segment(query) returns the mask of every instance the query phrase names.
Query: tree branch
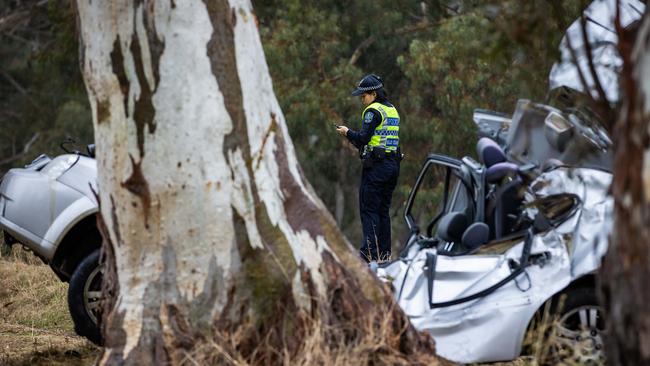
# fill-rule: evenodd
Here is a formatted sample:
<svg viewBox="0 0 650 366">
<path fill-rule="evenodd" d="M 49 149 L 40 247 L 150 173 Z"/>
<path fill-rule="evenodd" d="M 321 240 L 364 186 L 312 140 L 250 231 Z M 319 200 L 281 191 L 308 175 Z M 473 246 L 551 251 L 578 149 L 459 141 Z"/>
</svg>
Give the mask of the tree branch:
<svg viewBox="0 0 650 366">
<path fill-rule="evenodd" d="M 0 32 L 4 32 L 8 29 L 12 27 L 23 20 L 29 17 L 29 11 L 22 10 L 24 11 L 17 11 L 13 12 L 6 16 L 0 18 Z"/>
<path fill-rule="evenodd" d="M 566 37 L 567 47 L 571 56 L 572 61 L 576 67 L 577 72 L 582 85 L 585 89 L 587 94 L 592 102 L 594 99 L 591 94 L 589 86 L 580 67 L 575 49 L 571 43 L 570 37 L 567 35 Z"/>
<path fill-rule="evenodd" d="M 12 28 L 21 22 L 27 19 L 31 16 L 31 9 L 21 8 L 23 9 L 17 9 L 0 18 L 0 33 L 3 33 Z M 41 0 L 32 7 L 40 7 L 47 4 L 50 0 Z"/>
<path fill-rule="evenodd" d="M 4 32 L 3 34 L 8 37 L 13 39 L 17 41 L 25 44 L 30 47 L 31 47 L 33 42 L 15 34 Z"/>
<path fill-rule="evenodd" d="M 6 79 L 7 79 L 12 86 L 23 95 L 27 95 L 27 91 L 12 77 L 7 72 L 2 69 L 0 69 L 0 74 Z"/>
<path fill-rule="evenodd" d="M 15 161 L 18 160 L 28 153 L 31 148 L 40 136 L 40 132 L 36 132 L 25 144 L 22 151 L 19 153 L 7 158 L 0 160 L 0 165 L 4 165 Z"/>
<path fill-rule="evenodd" d="M 349 65 L 354 65 L 358 60 L 364 51 L 371 45 L 375 42 L 376 38 L 374 35 L 372 35 L 364 40 L 361 44 L 359 44 L 353 53 L 349 61 Z"/>
<path fill-rule="evenodd" d="M 0 73 L 4 78 L 8 80 L 11 85 L 20 93 L 24 95 L 30 103 L 31 104 L 38 109 L 40 109 L 40 107 L 33 99 L 28 93 L 26 89 L 19 84 L 11 75 L 4 70 L 0 68 Z"/>
<path fill-rule="evenodd" d="M 350 58 L 348 65 L 354 65 L 358 60 L 364 51 L 368 48 L 376 41 L 376 37 L 373 35 L 371 35 L 358 45 Z M 429 27 L 432 24 L 426 18 L 416 24 L 405 26 L 398 29 L 392 34 L 396 36 L 425 29 Z"/>
<path fill-rule="evenodd" d="M 601 84 L 594 65 L 591 45 L 589 41 L 586 28 L 587 24 L 583 11 L 580 18 L 581 22 L 581 31 L 583 39 L 585 50 L 587 57 L 589 69 L 591 76 L 594 81 L 594 85 L 598 93 L 599 97 L 603 102 L 608 103 L 607 96 Z"/>
<path fill-rule="evenodd" d="M 450 12 L 454 13 L 455 15 L 459 15 L 461 14 L 459 10 L 458 11 L 458 7 L 454 8 L 446 4 L 440 4 L 441 6 Z"/>
<path fill-rule="evenodd" d="M 32 146 L 35 142 L 40 136 L 40 132 L 36 132 L 24 146 L 23 150 L 23 154 L 24 154 L 28 153 Z"/>
</svg>

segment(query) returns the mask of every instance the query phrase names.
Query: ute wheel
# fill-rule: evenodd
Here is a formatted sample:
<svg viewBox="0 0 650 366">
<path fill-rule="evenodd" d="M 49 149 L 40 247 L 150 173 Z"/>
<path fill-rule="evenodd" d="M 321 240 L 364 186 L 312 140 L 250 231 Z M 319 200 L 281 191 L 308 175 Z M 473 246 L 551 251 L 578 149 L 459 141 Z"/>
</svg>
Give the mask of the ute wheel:
<svg viewBox="0 0 650 366">
<path fill-rule="evenodd" d="M 81 261 L 75 270 L 70 280 L 68 292 L 68 303 L 69 309 L 75 328 L 76 333 L 87 338 L 94 343 L 99 345 L 103 344 L 99 324 L 99 319 L 101 319 L 102 301 L 103 299 L 101 289 L 102 283 L 103 271 L 99 264 L 100 251 L 96 250 Z"/>
</svg>

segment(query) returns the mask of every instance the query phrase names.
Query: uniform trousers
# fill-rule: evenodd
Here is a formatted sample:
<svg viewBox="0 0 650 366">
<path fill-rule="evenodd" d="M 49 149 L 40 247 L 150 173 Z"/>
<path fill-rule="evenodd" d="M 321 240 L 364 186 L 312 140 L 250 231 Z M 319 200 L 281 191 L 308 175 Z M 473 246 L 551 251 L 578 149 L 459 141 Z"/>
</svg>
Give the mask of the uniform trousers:
<svg viewBox="0 0 650 366">
<path fill-rule="evenodd" d="M 381 159 L 373 158 L 369 161 L 364 161 L 359 192 L 359 200 L 360 214 L 363 230 L 363 236 L 359 255 L 366 261 L 386 261 L 390 259 L 391 251 L 391 226 L 389 212 L 393 192 L 397 184 L 400 162 L 396 158 L 387 157 Z"/>
</svg>

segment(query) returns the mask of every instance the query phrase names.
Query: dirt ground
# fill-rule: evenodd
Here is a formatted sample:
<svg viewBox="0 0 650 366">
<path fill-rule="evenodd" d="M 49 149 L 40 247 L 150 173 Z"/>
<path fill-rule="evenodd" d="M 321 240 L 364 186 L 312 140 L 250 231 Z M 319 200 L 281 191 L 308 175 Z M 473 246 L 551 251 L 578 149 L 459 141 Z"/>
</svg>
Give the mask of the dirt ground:
<svg viewBox="0 0 650 366">
<path fill-rule="evenodd" d="M 0 365 L 93 365 L 99 353 L 99 348 L 82 338 L 75 335 L 67 307 L 67 284 L 60 281 L 48 266 L 44 265 L 32 255 L 15 246 L 11 252 L 0 257 Z"/>
</svg>

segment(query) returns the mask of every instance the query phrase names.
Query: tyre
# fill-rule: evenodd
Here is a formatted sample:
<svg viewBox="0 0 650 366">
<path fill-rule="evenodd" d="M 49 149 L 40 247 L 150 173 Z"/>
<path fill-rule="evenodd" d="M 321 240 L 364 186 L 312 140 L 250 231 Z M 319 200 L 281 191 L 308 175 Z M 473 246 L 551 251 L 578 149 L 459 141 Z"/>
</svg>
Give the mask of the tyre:
<svg viewBox="0 0 650 366">
<path fill-rule="evenodd" d="M 100 251 L 96 250 L 82 260 L 76 268 L 70 280 L 68 292 L 68 303 L 69 309 L 75 328 L 76 333 L 87 338 L 94 343 L 100 345 L 102 344 L 102 340 L 99 322 L 101 318 L 102 304 L 103 299 L 101 289 L 103 272 L 99 264 Z"/>
<path fill-rule="evenodd" d="M 568 364 L 591 365 L 604 365 L 605 361 L 603 334 L 605 330 L 604 310 L 599 304 L 594 287 L 574 287 L 566 290 L 560 294 L 555 296 L 549 305 L 536 318 L 537 323 L 529 328 L 529 332 L 537 335 L 529 345 L 534 349 L 532 353 L 537 362 L 543 365 Z"/>
</svg>

